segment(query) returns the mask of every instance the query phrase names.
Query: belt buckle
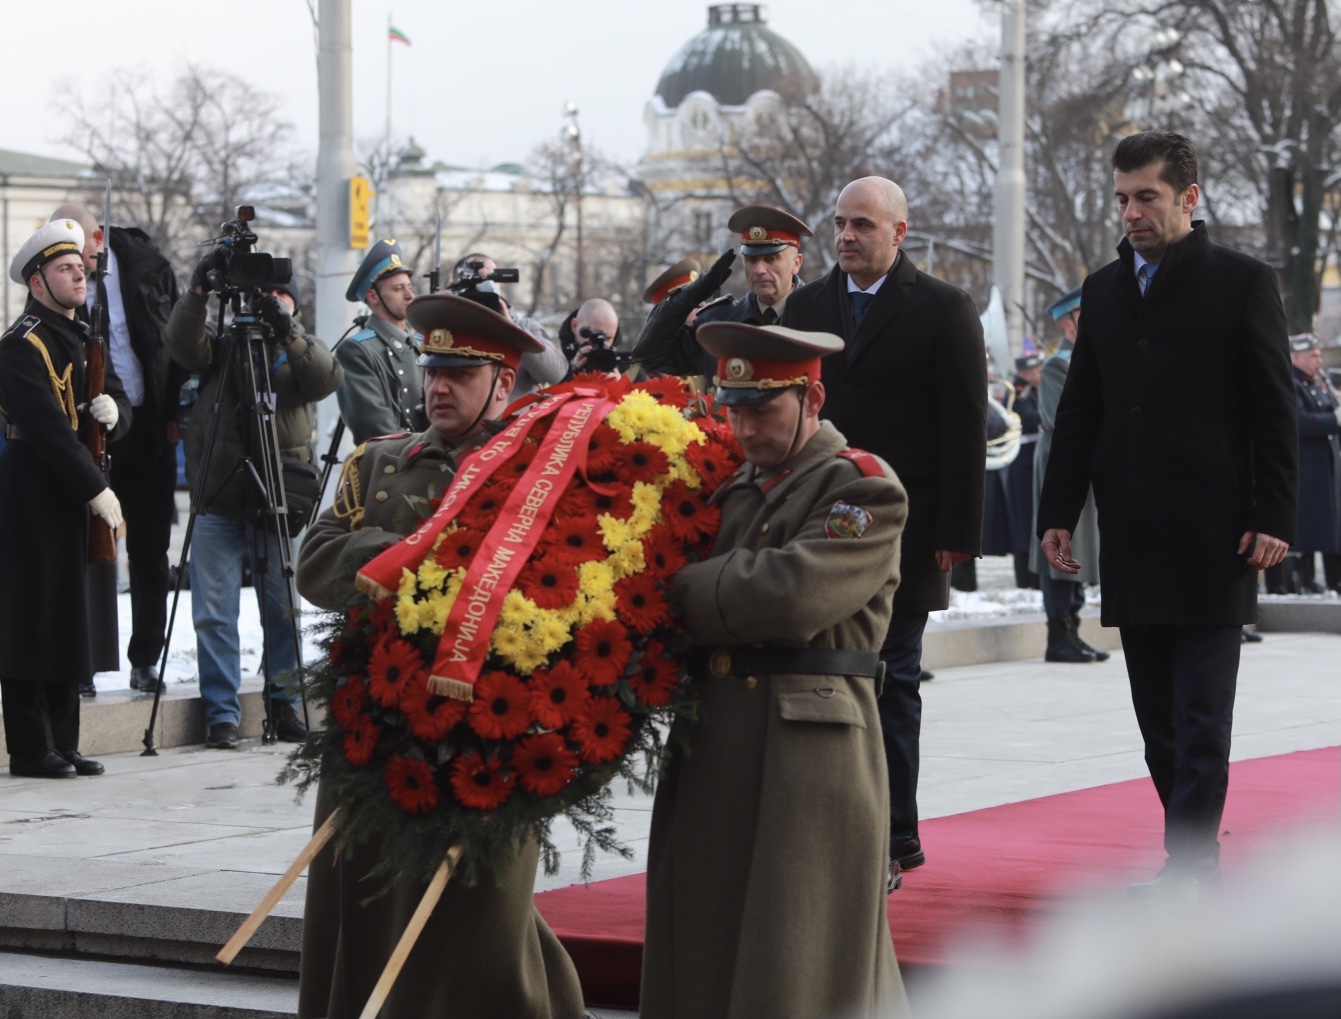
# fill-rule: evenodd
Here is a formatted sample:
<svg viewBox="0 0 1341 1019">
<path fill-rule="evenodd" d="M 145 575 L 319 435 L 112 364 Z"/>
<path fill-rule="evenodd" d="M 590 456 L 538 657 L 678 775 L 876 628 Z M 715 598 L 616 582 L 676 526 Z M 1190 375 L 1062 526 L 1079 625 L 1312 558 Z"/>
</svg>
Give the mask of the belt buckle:
<svg viewBox="0 0 1341 1019">
<path fill-rule="evenodd" d="M 732 656 L 730 652 L 724 649 L 717 649 L 710 655 L 707 663 L 709 674 L 716 679 L 725 679 L 731 675 L 732 667 Z"/>
</svg>

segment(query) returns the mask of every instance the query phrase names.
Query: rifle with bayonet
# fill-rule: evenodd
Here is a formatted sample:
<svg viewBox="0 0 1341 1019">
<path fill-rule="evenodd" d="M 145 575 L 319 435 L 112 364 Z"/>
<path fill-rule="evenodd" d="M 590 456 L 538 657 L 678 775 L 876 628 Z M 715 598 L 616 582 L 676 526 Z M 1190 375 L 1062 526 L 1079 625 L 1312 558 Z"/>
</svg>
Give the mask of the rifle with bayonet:
<svg viewBox="0 0 1341 1019">
<path fill-rule="evenodd" d="M 95 301 L 90 318 L 90 335 L 86 343 L 86 376 L 87 380 L 86 407 L 97 397 L 105 393 L 105 367 L 110 324 L 105 282 L 108 272 L 108 256 L 110 239 L 111 183 L 108 179 L 105 192 L 104 215 L 102 220 L 103 242 L 96 256 L 96 266 L 92 274 Z M 116 535 L 106 521 L 96 514 L 91 514 L 89 528 L 88 563 L 108 563 L 117 561 Z M 102 425 L 86 412 L 80 431 L 81 439 L 105 478 L 110 469 L 110 456 L 107 450 L 107 437 Z"/>
</svg>

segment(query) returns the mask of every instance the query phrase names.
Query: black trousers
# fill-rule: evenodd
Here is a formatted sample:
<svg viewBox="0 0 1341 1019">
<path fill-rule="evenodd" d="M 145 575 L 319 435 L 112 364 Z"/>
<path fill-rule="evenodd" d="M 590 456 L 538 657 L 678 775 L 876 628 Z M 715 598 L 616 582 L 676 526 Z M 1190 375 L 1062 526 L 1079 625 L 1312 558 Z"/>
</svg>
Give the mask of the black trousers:
<svg viewBox="0 0 1341 1019">
<path fill-rule="evenodd" d="M 920 728 L 922 708 L 918 676 L 921 672 L 922 640 L 928 613 L 894 613 L 879 655 L 887 666 L 883 689 L 877 703 L 889 776 L 891 843 L 918 836 L 918 815 L 916 797 L 920 763 Z"/>
<path fill-rule="evenodd" d="M 1241 645 L 1241 626 L 1218 627 L 1142 626 L 1120 628 L 1136 718 L 1145 743 L 1145 760 L 1165 813 L 1165 848 L 1171 859 L 1190 862 L 1219 859 L 1218 833 L 1227 792 L 1232 721 Z"/>
<path fill-rule="evenodd" d="M 1084 604 L 1083 584 L 1077 581 L 1061 580 L 1052 577 L 1050 569 L 1045 567 L 1038 579 L 1046 618 L 1051 622 L 1062 620 L 1080 611 Z"/>
<path fill-rule="evenodd" d="M 64 751 L 78 750 L 80 723 L 80 701 L 77 684 L 6 679 L 0 679 L 0 696 L 2 700 L 5 736 L 10 756 L 36 759 L 53 750 Z"/>
<path fill-rule="evenodd" d="M 131 666 L 156 665 L 163 649 L 169 588 L 168 556 L 177 470 L 175 446 L 167 444 L 154 430 L 167 427 L 150 415 L 134 418 L 127 434 L 111 446 L 110 485 L 120 502 L 126 523 L 126 548 L 130 581 L 132 634 L 126 651 Z"/>
</svg>

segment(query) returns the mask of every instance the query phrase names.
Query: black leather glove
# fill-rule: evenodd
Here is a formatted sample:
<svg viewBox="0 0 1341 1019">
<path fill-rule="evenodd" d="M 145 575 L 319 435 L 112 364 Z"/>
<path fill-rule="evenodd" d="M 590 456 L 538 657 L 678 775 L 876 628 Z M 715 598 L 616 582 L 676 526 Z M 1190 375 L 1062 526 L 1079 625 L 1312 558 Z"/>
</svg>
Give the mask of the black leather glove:
<svg viewBox="0 0 1341 1019">
<path fill-rule="evenodd" d="M 649 370 L 668 371 L 678 374 L 693 374 L 696 368 L 680 366 L 676 353 L 681 332 L 690 313 L 724 284 L 731 274 L 736 254 L 735 249 L 727 249 L 709 269 L 692 282 L 674 292 L 654 308 L 638 337 L 632 354 L 633 360 L 645 365 Z M 692 336 L 687 344 L 692 348 Z"/>
<path fill-rule="evenodd" d="M 285 345 L 289 344 L 291 338 L 292 318 L 286 308 L 274 294 L 267 294 L 261 300 L 259 306 L 259 313 L 262 320 L 270 326 L 276 339 Z"/>
<path fill-rule="evenodd" d="M 217 270 L 225 270 L 227 266 L 227 258 L 220 249 L 216 248 L 203 257 L 194 270 L 189 283 L 191 289 L 200 288 L 206 295 L 214 288 L 208 276 L 211 272 Z"/>
<path fill-rule="evenodd" d="M 685 308 L 685 317 L 700 303 L 710 298 L 731 276 L 737 251 L 729 248 L 703 273 L 695 280 L 672 295 L 667 301 L 678 299 L 677 304 L 683 304 Z"/>
</svg>

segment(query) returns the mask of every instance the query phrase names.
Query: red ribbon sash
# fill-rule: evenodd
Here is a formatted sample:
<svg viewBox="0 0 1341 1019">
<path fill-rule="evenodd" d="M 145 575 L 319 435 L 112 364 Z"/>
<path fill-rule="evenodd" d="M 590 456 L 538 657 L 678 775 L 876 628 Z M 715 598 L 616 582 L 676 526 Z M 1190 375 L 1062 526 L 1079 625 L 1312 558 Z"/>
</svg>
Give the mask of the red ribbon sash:
<svg viewBox="0 0 1341 1019">
<path fill-rule="evenodd" d="M 599 397 L 585 397 L 569 403 L 558 414 L 530 467 L 517 483 L 472 560 L 459 593 L 448 616 L 430 676 L 429 688 L 434 694 L 472 701 L 474 684 L 487 657 L 490 640 L 507 593 L 539 541 L 561 497 L 569 485 L 589 444 L 591 434 L 617 401 Z"/>
<path fill-rule="evenodd" d="M 355 580 L 358 589 L 378 601 L 396 594 L 404 569 L 415 571 L 432 548 L 434 540 L 456 517 L 472 495 L 505 463 L 522 447 L 522 443 L 537 423 L 557 411 L 575 394 L 563 393 L 536 401 L 486 445 L 463 459 L 452 485 L 444 496 L 438 508 L 418 529 L 377 556 L 359 570 Z"/>
</svg>

